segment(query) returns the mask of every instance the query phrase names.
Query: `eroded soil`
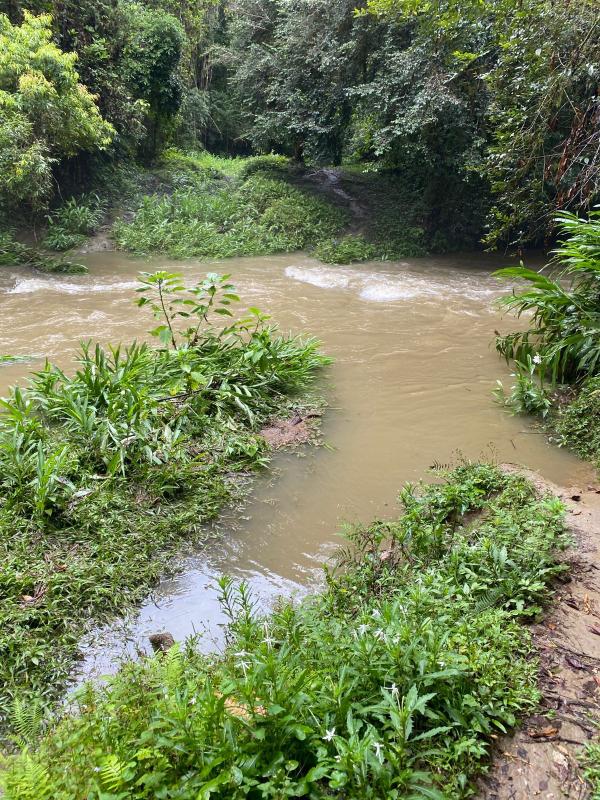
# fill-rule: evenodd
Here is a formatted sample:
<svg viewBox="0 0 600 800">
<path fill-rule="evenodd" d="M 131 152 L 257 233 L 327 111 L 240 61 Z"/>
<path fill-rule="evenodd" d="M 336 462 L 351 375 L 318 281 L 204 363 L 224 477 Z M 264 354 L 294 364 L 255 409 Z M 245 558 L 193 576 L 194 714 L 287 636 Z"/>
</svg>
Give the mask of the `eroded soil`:
<svg viewBox="0 0 600 800">
<path fill-rule="evenodd" d="M 598 735 L 595 720 L 600 720 L 600 486 L 562 488 L 531 475 L 537 487 L 560 496 L 567 509 L 567 523 L 576 543 L 563 555 L 571 568 L 563 584 L 559 585 L 553 605 L 542 621 L 531 628 L 540 660 L 540 689 L 543 695 L 539 712 L 527 719 L 516 734 L 499 740 L 491 770 L 480 784 L 479 800 L 557 800 L 564 798 L 583 800 L 591 796 L 578 759 L 586 742 Z"/>
</svg>

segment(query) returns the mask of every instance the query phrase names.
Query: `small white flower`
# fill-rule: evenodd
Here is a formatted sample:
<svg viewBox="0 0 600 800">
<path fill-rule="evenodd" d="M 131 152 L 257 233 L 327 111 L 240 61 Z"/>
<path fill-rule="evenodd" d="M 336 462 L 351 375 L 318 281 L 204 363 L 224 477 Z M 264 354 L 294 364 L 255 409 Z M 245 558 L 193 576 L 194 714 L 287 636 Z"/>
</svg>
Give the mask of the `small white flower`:
<svg viewBox="0 0 600 800">
<path fill-rule="evenodd" d="M 385 633 L 382 629 L 378 629 L 378 630 L 374 632 L 374 636 L 378 639 L 382 641 L 385 639 Z"/>
<path fill-rule="evenodd" d="M 244 676 L 246 676 L 248 668 L 250 667 L 250 663 L 244 660 L 240 660 L 237 664 L 238 668 L 242 669 Z"/>
<path fill-rule="evenodd" d="M 391 683 L 393 684 L 390 687 L 386 687 L 388 691 L 392 694 L 393 697 L 398 697 L 399 693 L 399 689 L 395 683 Z"/>
<path fill-rule="evenodd" d="M 335 735 L 335 727 L 334 727 L 330 729 L 326 729 L 325 735 L 321 738 L 325 741 L 328 742 L 332 741 Z"/>
<path fill-rule="evenodd" d="M 189 701 L 190 706 L 191 705 L 195 705 L 197 701 L 197 698 L 195 697 L 191 697 Z"/>
<path fill-rule="evenodd" d="M 535 354 L 532 360 L 534 364 L 538 365 L 542 363 L 542 358 L 539 354 Z"/>
<path fill-rule="evenodd" d="M 371 613 L 374 618 L 380 618 L 381 616 L 381 612 L 377 609 L 373 609 Z"/>
<path fill-rule="evenodd" d="M 375 750 L 377 758 L 379 759 L 380 763 L 383 763 L 383 755 L 382 753 L 383 749 L 383 745 L 379 742 L 373 742 L 373 746 Z"/>
<path fill-rule="evenodd" d="M 341 761 L 341 757 L 340 755 L 336 755 L 334 760 L 338 763 Z"/>
<path fill-rule="evenodd" d="M 361 636 L 365 634 L 368 630 L 368 625 L 364 624 L 362 624 L 358 626 L 357 631 L 358 635 Z"/>
</svg>

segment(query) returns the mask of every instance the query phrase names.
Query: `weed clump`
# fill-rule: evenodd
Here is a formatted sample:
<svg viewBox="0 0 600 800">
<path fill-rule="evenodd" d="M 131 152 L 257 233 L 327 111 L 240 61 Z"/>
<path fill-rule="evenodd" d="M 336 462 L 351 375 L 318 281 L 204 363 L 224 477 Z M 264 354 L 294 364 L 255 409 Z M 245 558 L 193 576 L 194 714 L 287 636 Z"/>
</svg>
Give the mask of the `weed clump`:
<svg viewBox="0 0 600 800">
<path fill-rule="evenodd" d="M 315 255 L 322 261 L 326 263 L 339 264 L 346 264 L 376 259 L 380 257 L 379 249 L 372 243 L 365 240 L 362 236 L 349 234 L 338 239 L 330 239 L 322 242 L 315 248 Z"/>
<path fill-rule="evenodd" d="M 104 208 L 98 197 L 94 196 L 89 198 L 69 199 L 53 213 L 48 218 L 48 227 L 44 243 L 47 248 L 58 251 L 65 251 L 81 245 L 89 236 L 95 232 L 101 221 L 104 213 Z"/>
<path fill-rule="evenodd" d="M 63 258 L 56 258 L 40 251 L 40 250 L 17 241 L 11 231 L 0 232 L 0 266 L 26 266 L 41 272 L 59 274 L 80 274 L 89 272 L 86 266 Z"/>
<path fill-rule="evenodd" d="M 283 602 L 270 616 L 257 615 L 245 585 L 236 590 L 228 579 L 221 580 L 222 604 L 230 619 L 229 646 L 222 656 L 200 656 L 192 641 L 161 656 L 126 665 L 104 688 L 85 687 L 78 695 L 78 709 L 51 727 L 32 755 L 27 750 L 7 767 L 4 787 L 7 800 L 26 800 L 33 784 L 39 800 L 110 796 L 237 799 L 257 797 L 415 798 L 446 800 L 471 796 L 472 780 L 486 758 L 492 738 L 512 728 L 520 714 L 532 709 L 539 697 L 529 635 L 519 621 L 537 614 L 548 595 L 548 584 L 563 567 L 556 562 L 556 549 L 564 544 L 561 503 L 553 497 L 538 497 L 528 480 L 484 464 L 462 465 L 439 484 L 402 491 L 404 514 L 397 520 L 355 529 L 334 573 L 327 574 L 327 590 L 296 605 Z"/>
</svg>

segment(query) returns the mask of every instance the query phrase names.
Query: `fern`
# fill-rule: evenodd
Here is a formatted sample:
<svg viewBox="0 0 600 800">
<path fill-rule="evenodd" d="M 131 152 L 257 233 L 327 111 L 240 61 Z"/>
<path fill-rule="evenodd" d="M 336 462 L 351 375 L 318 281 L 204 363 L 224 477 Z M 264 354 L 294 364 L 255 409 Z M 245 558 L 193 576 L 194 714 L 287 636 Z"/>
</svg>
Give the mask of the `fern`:
<svg viewBox="0 0 600 800">
<path fill-rule="evenodd" d="M 13 701 L 11 712 L 11 724 L 15 733 L 13 738 L 16 744 L 21 748 L 32 744 L 38 739 L 41 732 L 44 714 L 44 709 L 40 700 L 33 698 L 25 700 L 16 697 Z"/>
<path fill-rule="evenodd" d="M 126 772 L 127 766 L 120 761 L 116 755 L 111 754 L 105 757 L 99 769 L 99 775 L 103 788 L 107 789 L 112 792 L 116 792 L 123 787 L 126 779 Z"/>
<path fill-rule="evenodd" d="M 33 760 L 25 750 L 22 756 L 17 770 L 10 773 L 7 778 L 6 787 L 11 798 L 15 800 L 52 800 L 52 789 L 48 772 L 44 765 Z"/>
</svg>

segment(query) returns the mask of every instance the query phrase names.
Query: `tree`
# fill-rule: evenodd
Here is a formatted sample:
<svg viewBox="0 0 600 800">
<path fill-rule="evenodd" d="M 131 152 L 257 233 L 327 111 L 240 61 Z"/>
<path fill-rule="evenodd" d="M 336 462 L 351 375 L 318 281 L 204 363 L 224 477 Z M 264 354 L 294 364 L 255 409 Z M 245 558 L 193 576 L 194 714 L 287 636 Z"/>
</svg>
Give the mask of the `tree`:
<svg viewBox="0 0 600 800">
<path fill-rule="evenodd" d="M 7 16 L 0 13 L 0 144 L 0 195 L 6 205 L 25 201 L 33 205 L 45 202 L 51 193 L 52 165 L 62 158 L 71 157 L 83 150 L 105 149 L 110 143 L 115 129 L 101 117 L 93 95 L 80 83 L 75 67 L 78 56 L 62 52 L 51 40 L 51 19 L 49 15 L 34 16 L 26 12 L 22 25 L 12 25 Z"/>
</svg>

